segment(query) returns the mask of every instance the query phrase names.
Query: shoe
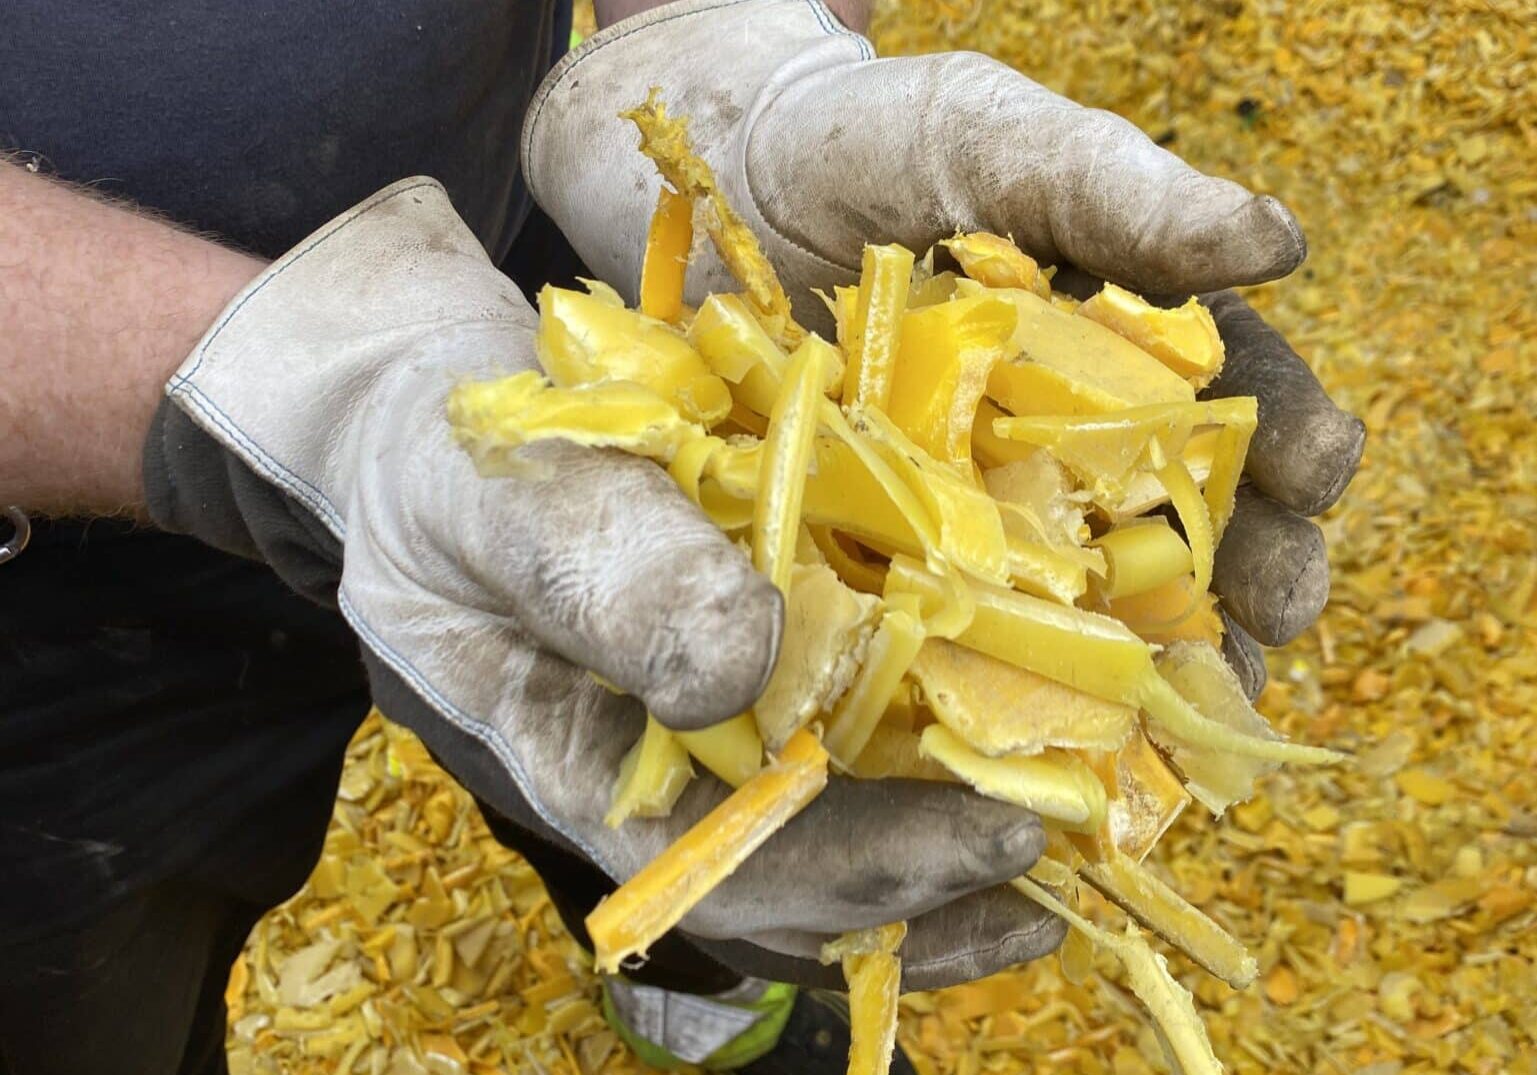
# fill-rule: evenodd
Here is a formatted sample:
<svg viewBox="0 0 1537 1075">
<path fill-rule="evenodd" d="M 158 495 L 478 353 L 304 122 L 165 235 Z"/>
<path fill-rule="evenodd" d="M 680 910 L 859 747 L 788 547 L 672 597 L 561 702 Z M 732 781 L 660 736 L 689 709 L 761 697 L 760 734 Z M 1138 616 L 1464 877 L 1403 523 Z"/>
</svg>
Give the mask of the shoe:
<svg viewBox="0 0 1537 1075">
<path fill-rule="evenodd" d="M 802 988 L 797 996 L 785 1027 L 773 1049 L 758 1059 L 736 1070 L 734 1075 L 845 1075 L 851 1041 L 850 1015 L 846 998 L 841 994 Z M 899 1044 L 895 1050 L 890 1069 L 891 1075 L 918 1075 Z"/>
</svg>

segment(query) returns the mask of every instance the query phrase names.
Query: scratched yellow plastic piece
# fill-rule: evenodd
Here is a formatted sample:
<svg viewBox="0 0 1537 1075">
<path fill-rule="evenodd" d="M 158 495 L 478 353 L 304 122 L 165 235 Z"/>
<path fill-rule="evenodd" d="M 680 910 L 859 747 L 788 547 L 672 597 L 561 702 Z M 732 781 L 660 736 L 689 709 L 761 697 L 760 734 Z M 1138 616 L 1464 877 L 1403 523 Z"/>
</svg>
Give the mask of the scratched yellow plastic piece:
<svg viewBox="0 0 1537 1075">
<path fill-rule="evenodd" d="M 826 785 L 828 756 L 814 735 L 804 730 L 794 734 L 774 761 L 697 822 L 692 828 L 598 905 L 585 921 L 594 945 L 598 970 L 617 974 L 626 958 L 642 954 L 774 833 L 809 804 Z"/>
<path fill-rule="evenodd" d="M 793 348 L 805 333 L 793 319 L 789 299 L 750 226 L 736 213 L 722 193 L 708 164 L 693 152 L 688 137 L 686 117 L 670 117 L 655 88 L 642 106 L 620 114 L 634 123 L 641 134 L 640 151 L 655 162 L 663 177 L 681 194 L 700 203 L 702 219 L 723 263 L 744 289 L 754 309 L 781 345 Z"/>
<path fill-rule="evenodd" d="M 899 244 L 867 245 L 863 252 L 861 277 L 846 350 L 848 355 L 842 398 L 845 406 L 887 407 L 914 260 L 914 254 Z"/>
<path fill-rule="evenodd" d="M 851 1038 L 847 1075 L 888 1075 L 896 1043 L 901 974 L 898 951 L 908 931 L 905 922 L 888 925 L 845 935 L 823 947 L 821 957 L 823 963 L 841 962 L 848 993 Z"/>
<path fill-rule="evenodd" d="M 1187 901 L 1149 870 L 1125 855 L 1112 854 L 1099 862 L 1086 862 L 1079 866 L 1079 875 L 1143 926 L 1182 952 L 1209 972 L 1236 989 L 1247 988 L 1257 975 L 1257 962 L 1236 939 L 1199 909 Z"/>
<path fill-rule="evenodd" d="M 1112 524 L 1142 515 L 1168 501 L 1168 494 L 1154 473 L 1136 470 L 1126 483 L 1124 492 L 1116 497 L 1096 499 L 1095 508 Z M 1231 429 L 1225 427 L 1204 429 L 1193 433 L 1179 456 L 1197 483 L 1205 486 L 1212 471 L 1215 453 L 1225 438 L 1236 447 L 1236 438 L 1230 437 Z M 1241 472 L 1243 462 L 1240 458 L 1236 469 Z"/>
<path fill-rule="evenodd" d="M 1188 540 L 1194 568 L 1195 588 L 1203 592 L 1209 588 L 1213 574 L 1214 557 L 1217 541 L 1213 520 L 1207 504 L 1193 478 L 1180 458 L 1170 458 L 1155 470 L 1156 476 L 1167 492 Z"/>
<path fill-rule="evenodd" d="M 1188 805 L 1191 798 L 1178 774 L 1173 771 L 1139 728 L 1134 730 L 1126 744 L 1117 751 L 1112 762 L 1113 792 L 1109 805 L 1104 844 L 1106 849 L 1112 847 L 1135 862 L 1141 862 Z"/>
<path fill-rule="evenodd" d="M 806 478 L 813 455 L 813 444 L 817 428 L 822 372 L 830 346 L 815 336 L 809 336 L 790 359 L 783 389 L 771 412 L 752 523 L 753 564 L 756 569 L 769 577 L 783 594 L 788 592 L 795 543 L 801 520 Z"/>
<path fill-rule="evenodd" d="M 925 703 L 937 718 L 974 749 L 989 756 L 1041 753 L 1049 747 L 1114 750 L 1126 742 L 1136 724 L 1136 709 L 1107 701 L 943 639 L 929 639 L 923 645 L 911 667 L 911 677 L 920 685 Z"/>
<path fill-rule="evenodd" d="M 904 315 L 886 412 L 901 430 L 934 458 L 969 473 L 971 458 L 971 430 L 993 366 L 1005 357 L 1005 346 L 1012 333 L 1016 317 L 1011 303 L 985 295 L 912 309 Z"/>
<path fill-rule="evenodd" d="M 1279 740 L 1279 736 L 1248 700 L 1240 682 L 1216 649 L 1209 645 L 1187 642 L 1171 644 L 1157 660 L 1159 673 L 1190 705 L 1203 715 L 1255 737 Z M 1275 763 L 1253 758 L 1235 758 L 1186 739 L 1173 729 L 1154 725 L 1151 734 L 1183 774 L 1188 791 L 1218 817 L 1229 805 L 1251 799 L 1257 779 L 1276 769 Z"/>
<path fill-rule="evenodd" d="M 1194 565 L 1191 549 L 1160 515 L 1145 520 L 1126 524 L 1108 531 L 1094 543 L 1105 555 L 1108 575 L 1100 593 L 1111 600 L 1147 592 L 1189 574 Z"/>
<path fill-rule="evenodd" d="M 994 758 L 977 752 L 942 723 L 925 727 L 919 740 L 922 754 L 939 762 L 983 795 L 1026 807 L 1058 827 L 1089 834 L 1104 823 L 1107 799 L 1104 786 L 1084 762 L 1066 751 L 1050 749 L 1033 756 L 1014 755 Z"/>
<path fill-rule="evenodd" d="M 1016 878 L 1012 883 L 1015 888 L 1083 933 L 1096 945 L 1113 953 L 1125 967 L 1132 992 L 1146 1009 L 1161 1033 L 1160 1038 L 1174 1070 L 1186 1075 L 1222 1075 L 1223 1068 L 1213 1053 L 1209 1039 L 1196 1011 L 1192 997 L 1172 976 L 1163 957 L 1152 951 L 1135 927 L 1128 924 L 1125 934 L 1117 936 L 1097 927 L 1029 878 Z"/>
<path fill-rule="evenodd" d="M 1064 311 L 1036 295 L 1021 289 L 988 289 L 986 293 L 1006 298 L 1015 305 L 1018 318 L 1010 347 L 1014 357 L 997 365 L 989 378 L 988 395 L 1014 415 L 1090 415 L 1155 403 L 1192 401 L 1192 387 L 1138 347 L 1095 322 Z M 956 287 L 959 295 L 982 293 L 976 284 L 961 280 Z"/>
<path fill-rule="evenodd" d="M 648 715 L 644 732 L 622 761 L 609 809 L 604 819 L 606 825 L 616 828 L 630 817 L 654 818 L 667 816 L 693 774 L 688 753 L 672 732 Z"/>
<path fill-rule="evenodd" d="M 680 449 L 705 435 L 699 426 L 681 417 L 674 406 L 644 386 L 623 382 L 584 385 L 573 388 L 553 388 L 536 371 L 528 371 L 495 381 L 459 384 L 449 395 L 446 411 L 458 441 L 471 456 L 482 474 L 503 474 L 516 467 L 515 449 L 537 441 L 556 439 L 594 447 L 612 447 L 662 461 L 672 458 Z"/>
<path fill-rule="evenodd" d="M 823 736 L 824 746 L 840 768 L 848 770 L 861 753 L 923 643 L 924 635 L 916 597 L 905 602 L 892 598 L 886 601 L 877 627 L 871 639 L 858 675 L 843 697 L 836 705 Z"/>
<path fill-rule="evenodd" d="M 937 244 L 946 248 L 955 258 L 969 278 L 987 287 L 1022 289 L 1048 300 L 1051 293 L 1050 281 L 1037 262 L 1022 251 L 1009 238 L 986 232 L 961 233 Z"/>
<path fill-rule="evenodd" d="M 705 729 L 673 733 L 690 755 L 730 786 L 739 787 L 761 770 L 763 762 L 763 743 L 752 714 L 744 713 Z"/>
<path fill-rule="evenodd" d="M 713 373 L 680 332 L 663 322 L 635 311 L 614 307 L 590 294 L 546 285 L 538 294 L 541 314 L 536 348 L 541 365 L 554 385 L 565 387 L 620 381 L 643 385 L 674 404 L 685 418 L 711 426 L 730 412 L 731 398 L 725 382 Z"/>
<path fill-rule="evenodd" d="M 740 296 L 727 294 L 707 296 L 689 325 L 688 338 L 714 372 L 727 381 L 736 404 L 754 415 L 767 416 L 779 396 L 789 359 Z M 823 394 L 836 395 L 841 389 L 844 373 L 843 357 L 835 350 L 828 347 L 824 353 Z"/>
<path fill-rule="evenodd" d="M 1225 353 L 1224 345 L 1210 312 L 1193 296 L 1181 307 L 1170 309 L 1154 307 L 1136 294 L 1111 284 L 1106 284 L 1101 291 L 1077 307 L 1076 314 L 1098 322 L 1150 354 L 1198 389 L 1204 388 L 1221 370 Z"/>
<path fill-rule="evenodd" d="M 639 308 L 643 314 L 669 322 L 676 322 L 682 313 L 685 273 L 693 236 L 692 214 L 693 203 L 691 198 L 663 185 L 651 220 L 643 262 L 639 292 Z"/>
<path fill-rule="evenodd" d="M 776 666 L 753 711 L 762 738 L 771 750 L 776 749 L 821 712 L 830 710 L 854 683 L 875 627 L 880 601 L 871 595 L 856 592 L 844 585 L 829 566 L 798 564 L 793 569 L 785 611 L 785 624 Z"/>
</svg>

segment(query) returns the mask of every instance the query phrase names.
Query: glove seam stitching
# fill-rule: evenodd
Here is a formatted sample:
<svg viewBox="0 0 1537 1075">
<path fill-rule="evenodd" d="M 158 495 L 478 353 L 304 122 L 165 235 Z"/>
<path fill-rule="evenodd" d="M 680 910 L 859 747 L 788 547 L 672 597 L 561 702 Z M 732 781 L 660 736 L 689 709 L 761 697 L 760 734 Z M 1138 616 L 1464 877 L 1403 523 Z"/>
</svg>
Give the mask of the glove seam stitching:
<svg viewBox="0 0 1537 1075">
<path fill-rule="evenodd" d="M 520 761 L 492 726 L 461 710 L 428 681 L 406 658 L 391 647 L 363 620 L 342 587 L 338 592 L 338 608 L 349 624 L 376 656 L 400 676 L 426 704 L 460 731 L 482 743 L 507 768 L 528 804 L 539 818 L 612 876 L 596 849 L 566 826 L 560 824 L 539 799 Z"/>
</svg>

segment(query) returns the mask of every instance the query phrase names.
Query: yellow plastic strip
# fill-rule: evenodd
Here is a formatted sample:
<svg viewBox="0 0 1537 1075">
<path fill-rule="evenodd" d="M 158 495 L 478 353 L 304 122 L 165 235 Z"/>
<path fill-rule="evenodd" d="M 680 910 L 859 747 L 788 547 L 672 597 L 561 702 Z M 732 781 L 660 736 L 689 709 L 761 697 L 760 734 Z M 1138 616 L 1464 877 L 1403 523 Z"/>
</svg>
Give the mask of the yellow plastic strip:
<svg viewBox="0 0 1537 1075">
<path fill-rule="evenodd" d="M 922 754 L 941 763 L 983 795 L 1024 806 L 1061 827 L 1086 834 L 1096 831 L 1106 818 L 1107 798 L 1103 785 L 1083 761 L 1064 751 L 1049 749 L 1038 755 L 991 758 L 977 752 L 943 724 L 933 724 L 924 729 L 919 742 Z"/>
<path fill-rule="evenodd" d="M 868 245 L 864 248 L 861 277 L 851 335 L 847 345 L 848 355 L 842 398 L 846 406 L 856 405 L 886 409 L 890 397 L 892 373 L 900 338 L 902 316 L 905 310 L 914 259 L 913 253 L 899 244 L 881 246 Z"/>
<path fill-rule="evenodd" d="M 599 904 L 585 921 L 594 945 L 598 971 L 617 974 L 625 958 L 643 953 L 774 833 L 809 804 L 826 785 L 828 756 L 814 735 L 804 729 L 793 735 L 776 761 L 738 789 L 662 853 Z"/>
<path fill-rule="evenodd" d="M 689 141 L 686 118 L 669 116 L 654 87 L 643 105 L 620 114 L 635 123 L 641 135 L 640 151 L 655 162 L 660 173 L 679 193 L 694 198 L 704 198 L 706 228 L 722 261 L 735 279 L 741 283 L 765 326 L 783 346 L 797 345 L 805 332 L 793 319 L 788 298 L 770 262 L 749 225 L 734 210 L 720 190 L 710 166 L 693 152 Z"/>
<path fill-rule="evenodd" d="M 686 265 L 693 238 L 692 216 L 693 203 L 691 198 L 664 185 L 660 191 L 657 205 L 651 219 L 640 282 L 639 307 L 643 314 L 674 323 L 682 313 Z"/>
<path fill-rule="evenodd" d="M 1199 965 L 1236 989 L 1246 988 L 1257 976 L 1257 962 L 1234 937 L 1148 870 L 1126 855 L 1112 854 L 1100 862 L 1085 862 L 1079 868 L 1079 875 L 1142 925 L 1185 954 Z"/>
<path fill-rule="evenodd" d="M 630 817 L 662 817 L 667 815 L 693 775 L 687 753 L 672 733 L 648 714 L 645 731 L 622 762 L 610 809 L 604 819 L 607 826 L 617 828 Z"/>
<path fill-rule="evenodd" d="M 1211 515 L 1206 502 L 1181 458 L 1169 458 L 1155 473 L 1165 488 L 1185 530 L 1194 565 L 1195 587 L 1199 593 L 1209 589 L 1212 580 L 1215 546 L 1215 536 Z"/>
<path fill-rule="evenodd" d="M 836 706 L 824 736 L 824 746 L 844 771 L 850 769 L 863 750 L 897 688 L 923 643 L 924 631 L 918 615 L 916 599 L 910 599 L 905 609 L 895 600 L 888 601 L 855 681 Z"/>
<path fill-rule="evenodd" d="M 782 593 L 788 593 L 797 535 L 800 527 L 806 482 L 817 425 L 822 368 L 829 345 L 813 335 L 792 355 L 783 390 L 771 413 L 751 530 L 754 567 L 772 580 Z"/>
<path fill-rule="evenodd" d="M 763 763 L 763 745 L 752 713 L 742 713 L 731 719 L 701 730 L 673 733 L 691 755 L 719 778 L 732 787 L 740 787 L 760 771 Z"/>
<path fill-rule="evenodd" d="M 1163 958 L 1151 950 L 1136 929 L 1128 923 L 1126 935 L 1117 936 L 1094 925 L 1029 878 L 1022 877 L 1010 882 L 1016 889 L 1085 934 L 1096 944 L 1112 952 L 1126 969 L 1132 991 L 1145 1008 L 1161 1032 L 1161 1037 L 1174 1069 L 1185 1075 L 1223 1075 L 1223 1069 L 1213 1053 L 1209 1039 L 1195 1009 L 1192 997 L 1171 975 Z"/>
<path fill-rule="evenodd" d="M 847 986 L 852 1034 L 847 1075 L 888 1075 L 896 1043 L 901 964 L 897 952 L 907 933 L 906 923 L 897 923 L 847 935 L 823 947 L 823 962 L 840 959 Z"/>
</svg>

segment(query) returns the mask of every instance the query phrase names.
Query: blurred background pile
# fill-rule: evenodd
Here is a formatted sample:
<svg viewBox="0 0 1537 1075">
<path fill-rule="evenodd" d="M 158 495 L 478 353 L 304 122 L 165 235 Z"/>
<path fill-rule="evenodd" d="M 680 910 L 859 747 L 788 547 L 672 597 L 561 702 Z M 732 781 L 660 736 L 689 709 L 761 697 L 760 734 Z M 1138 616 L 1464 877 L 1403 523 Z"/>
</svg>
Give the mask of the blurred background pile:
<svg viewBox="0 0 1537 1075">
<path fill-rule="evenodd" d="M 1261 981 L 1240 994 L 1173 958 L 1174 970 L 1193 984 L 1217 1052 L 1233 1072 L 1347 1072 L 1358 1075 L 1537 1073 L 1537 421 L 1537 5 L 1531 0 L 1090 0 L 885 0 L 872 33 L 884 55 L 957 48 L 985 51 L 1080 102 L 1121 112 L 1191 163 L 1282 198 L 1310 236 L 1312 255 L 1297 276 L 1249 294 L 1371 431 L 1360 478 L 1324 523 L 1336 571 L 1333 600 L 1317 628 L 1271 659 L 1272 681 L 1259 706 L 1290 735 L 1355 751 L 1357 765 L 1271 776 L 1263 796 L 1219 825 L 1192 809 L 1154 854 L 1181 891 L 1227 925 L 1260 957 Z M 609 1075 L 644 1071 L 601 1021 L 594 983 L 530 869 L 490 838 L 467 799 L 407 734 L 372 717 L 354 742 L 322 863 L 302 893 L 260 923 L 231 979 L 231 1059 L 235 1071 Z M 1074 984 L 1053 958 L 967 987 L 903 998 L 903 1040 L 924 1075 L 994 1072 L 1134 1075 L 1165 1070 L 1156 1040 L 1110 969 Z"/>
</svg>

